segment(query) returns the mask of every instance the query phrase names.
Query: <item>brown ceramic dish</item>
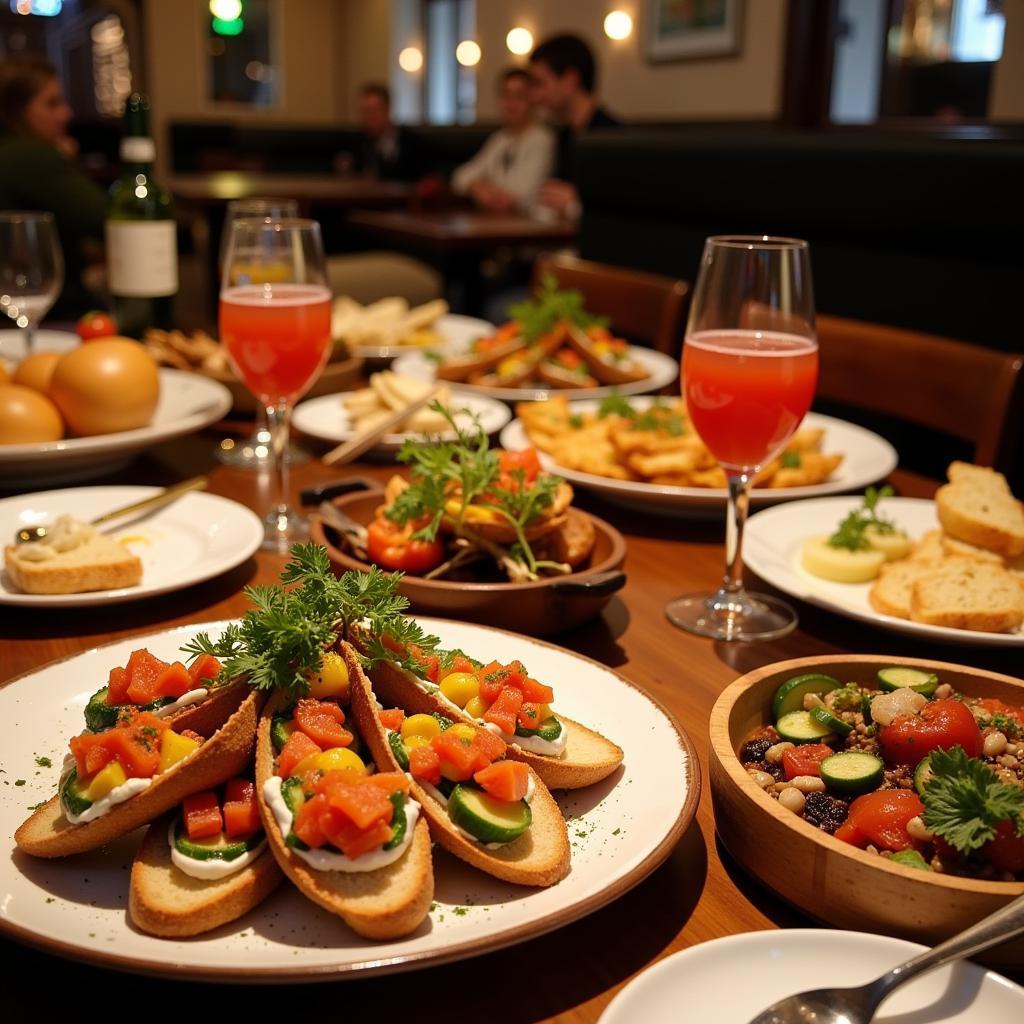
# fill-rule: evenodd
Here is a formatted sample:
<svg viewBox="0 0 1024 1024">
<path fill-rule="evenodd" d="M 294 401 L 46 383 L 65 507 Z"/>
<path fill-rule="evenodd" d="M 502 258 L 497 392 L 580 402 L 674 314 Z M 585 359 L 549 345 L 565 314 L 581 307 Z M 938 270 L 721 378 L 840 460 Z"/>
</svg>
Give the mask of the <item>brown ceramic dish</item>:
<svg viewBox="0 0 1024 1024">
<path fill-rule="evenodd" d="M 731 855 L 763 884 L 804 912 L 832 925 L 896 936 L 933 945 L 990 914 L 1024 892 L 1024 883 L 984 881 L 911 869 L 839 841 L 783 808 L 753 781 L 737 757 L 737 750 L 755 728 L 770 723 L 772 697 L 781 682 L 798 674 L 817 671 L 843 678 L 873 679 L 878 669 L 890 665 L 905 665 L 932 671 L 960 692 L 998 698 L 1015 705 L 1024 705 L 1024 682 L 1008 676 L 947 663 L 908 658 L 862 655 L 834 655 L 777 662 L 742 676 L 722 693 L 711 712 L 709 754 L 711 787 L 717 831 Z M 981 958 L 990 964 L 1019 966 L 1024 958 L 1024 940 L 1019 939 L 992 950 Z"/>
<path fill-rule="evenodd" d="M 533 636 L 545 636 L 571 628 L 600 614 L 614 592 L 624 585 L 625 540 L 619 532 L 602 520 L 588 515 L 596 531 L 596 544 L 587 569 L 568 576 L 546 578 L 533 583 L 473 582 L 423 579 L 406 574 L 400 588 L 415 612 L 491 625 Z M 337 534 L 321 516 L 314 514 L 310 520 L 311 539 L 326 547 L 333 566 L 340 572 L 351 570 L 367 571 L 370 566 L 337 547 Z M 359 523 L 368 524 L 384 498 L 381 491 L 338 497 L 332 502 Z"/>
</svg>

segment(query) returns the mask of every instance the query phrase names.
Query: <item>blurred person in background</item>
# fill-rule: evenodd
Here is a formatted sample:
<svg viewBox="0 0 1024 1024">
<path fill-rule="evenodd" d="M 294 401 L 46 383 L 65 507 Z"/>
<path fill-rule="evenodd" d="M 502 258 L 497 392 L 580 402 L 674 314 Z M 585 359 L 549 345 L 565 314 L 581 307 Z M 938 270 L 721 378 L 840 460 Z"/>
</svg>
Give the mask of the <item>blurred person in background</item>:
<svg viewBox="0 0 1024 1024">
<path fill-rule="evenodd" d="M 588 44 L 577 35 L 561 34 L 549 38 L 538 45 L 530 55 L 530 68 L 534 91 L 534 100 L 559 127 L 557 158 L 553 177 L 542 185 L 539 195 L 539 202 L 560 217 L 573 218 L 580 216 L 580 205 L 576 184 L 575 141 L 583 132 L 620 126 L 620 122 L 598 103 L 595 92 L 597 76 L 596 60 Z"/>
<path fill-rule="evenodd" d="M 354 154 L 356 171 L 366 176 L 382 180 L 393 180 L 415 182 L 425 175 L 429 169 L 423 144 L 409 128 L 394 124 L 391 117 L 390 91 L 384 84 L 368 83 L 360 87 L 358 99 L 358 119 L 363 136 Z"/>
<path fill-rule="evenodd" d="M 453 173 L 452 188 L 456 194 L 468 195 L 478 209 L 499 214 L 530 212 L 543 183 L 553 176 L 556 140 L 550 129 L 536 122 L 531 94 L 531 76 L 522 68 L 512 68 L 503 72 L 498 81 L 499 109 L 502 128 L 490 136 L 477 154 Z"/>
<path fill-rule="evenodd" d="M 50 211 L 54 216 L 66 264 L 64 288 L 49 315 L 53 319 L 76 319 L 98 303 L 95 295 L 86 289 L 81 277 L 90 255 L 96 259 L 101 252 L 107 195 L 76 165 L 77 145 L 66 130 L 72 116 L 54 67 L 40 55 L 10 56 L 0 62 L 0 209 Z"/>
</svg>

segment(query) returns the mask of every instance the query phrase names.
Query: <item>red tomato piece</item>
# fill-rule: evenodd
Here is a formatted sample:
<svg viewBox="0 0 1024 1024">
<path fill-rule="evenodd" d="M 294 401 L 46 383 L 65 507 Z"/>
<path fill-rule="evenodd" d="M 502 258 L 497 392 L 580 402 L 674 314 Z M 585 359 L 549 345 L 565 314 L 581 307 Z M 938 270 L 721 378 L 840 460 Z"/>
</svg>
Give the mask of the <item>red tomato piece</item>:
<svg viewBox="0 0 1024 1024">
<path fill-rule="evenodd" d="M 476 733 L 474 743 L 487 763 L 497 760 L 505 755 L 507 746 L 504 740 L 487 729 L 479 728 Z"/>
<path fill-rule="evenodd" d="M 525 484 L 533 484 L 540 472 L 541 468 L 537 450 L 531 447 L 519 451 L 499 450 L 499 465 L 501 477 L 500 486 L 506 489 L 518 489 L 520 473 Z"/>
<path fill-rule="evenodd" d="M 417 779 L 424 781 L 436 786 L 441 782 L 441 761 L 438 753 L 429 746 L 417 746 L 409 750 L 408 756 L 410 773 Z"/>
<path fill-rule="evenodd" d="M 151 778 L 158 772 L 160 757 L 160 737 L 168 727 L 165 721 L 148 712 L 142 712 L 126 718 L 126 723 L 102 734 L 107 737 L 107 745 L 112 754 L 112 758 L 118 761 L 128 777 Z"/>
<path fill-rule="evenodd" d="M 154 656 L 147 650 L 143 649 L 132 652 L 126 667 L 129 683 L 126 693 L 128 702 L 139 705 L 149 703 L 155 699 L 156 680 L 170 665 Z"/>
<path fill-rule="evenodd" d="M 490 705 L 484 713 L 484 720 L 498 726 L 505 735 L 514 735 L 517 715 L 523 703 L 523 696 L 522 691 L 513 686 L 507 685 Z"/>
<path fill-rule="evenodd" d="M 311 698 L 303 698 L 297 703 L 293 719 L 297 728 L 316 743 L 322 749 L 328 749 L 349 746 L 353 740 L 352 732 L 342 727 L 346 717 L 340 706 L 332 701 L 321 701 Z"/>
<path fill-rule="evenodd" d="M 406 792 L 409 788 L 409 781 L 404 772 L 397 771 L 393 772 L 378 772 L 368 776 L 354 775 L 357 784 L 369 786 L 382 790 L 388 796 L 396 792 Z"/>
<path fill-rule="evenodd" d="M 255 783 L 251 780 L 242 778 L 235 778 L 228 781 L 225 786 L 225 802 L 251 802 L 255 803 L 256 799 Z"/>
<path fill-rule="evenodd" d="M 524 700 L 539 704 L 549 704 L 553 702 L 554 698 L 554 692 L 552 688 L 534 679 L 527 677 L 522 682 L 519 688 L 523 694 Z"/>
<path fill-rule="evenodd" d="M 223 830 L 223 820 L 216 793 L 212 791 L 204 791 L 185 798 L 183 802 L 183 815 L 189 839 L 195 840 L 219 835 Z"/>
<path fill-rule="evenodd" d="M 312 848 L 319 848 L 326 844 L 328 840 L 320 825 L 321 816 L 328 810 L 327 799 L 321 794 L 315 794 L 312 798 L 305 800 L 298 810 L 293 820 L 292 828 L 298 838 Z"/>
<path fill-rule="evenodd" d="M 174 662 L 157 677 L 154 684 L 154 692 L 155 698 L 170 697 L 178 698 L 193 688 L 193 680 L 187 668 L 180 662 Z"/>
<path fill-rule="evenodd" d="M 1014 823 L 1008 820 L 999 823 L 996 828 L 996 836 L 983 846 L 982 855 L 997 870 L 1016 874 L 1024 870 L 1024 835 L 1018 835 Z"/>
<path fill-rule="evenodd" d="M 1024 708 L 1012 706 L 997 698 L 983 698 L 976 703 L 993 715 L 1000 714 L 1015 719 L 1020 726 L 1024 728 Z"/>
<path fill-rule="evenodd" d="M 341 777 L 347 773 L 328 772 L 317 785 L 318 790 L 325 795 L 329 806 L 343 814 L 361 830 L 369 829 L 376 821 L 390 822 L 393 812 L 393 807 L 386 792 L 379 787 L 353 782 Z"/>
<path fill-rule="evenodd" d="M 465 673 L 473 675 L 477 672 L 477 668 L 471 660 L 465 656 L 456 654 L 449 661 L 444 671 L 444 675 L 459 673 Z"/>
<path fill-rule="evenodd" d="M 880 848 L 895 851 L 907 849 L 919 849 L 922 844 L 911 837 L 906 828 L 907 822 L 923 813 L 924 805 L 916 793 L 909 790 L 878 790 L 859 797 L 850 805 L 847 821 L 835 832 L 836 837 L 853 845 L 864 847 L 871 843 Z"/>
<path fill-rule="evenodd" d="M 517 717 L 517 721 L 519 725 L 528 730 L 535 730 L 540 726 L 541 722 L 538 704 L 528 701 L 524 701 L 519 710 Z"/>
<path fill-rule="evenodd" d="M 114 320 L 108 313 L 97 310 L 91 310 L 80 318 L 76 325 L 76 331 L 83 342 L 101 338 L 108 338 L 119 334 Z"/>
<path fill-rule="evenodd" d="M 410 644 L 407 649 L 407 653 L 420 667 L 423 677 L 434 683 L 438 682 L 440 667 L 440 657 L 436 654 L 425 652 L 419 645 Z"/>
<path fill-rule="evenodd" d="M 383 710 L 378 713 L 378 718 L 381 724 L 387 729 L 394 731 L 399 730 L 406 716 L 403 710 L 395 708 Z"/>
<path fill-rule="evenodd" d="M 349 857 L 355 859 L 375 849 L 391 839 L 392 832 L 391 825 L 379 820 L 374 822 L 364 830 L 346 818 L 342 813 L 330 809 L 320 817 L 320 826 L 331 843 Z"/>
<path fill-rule="evenodd" d="M 933 700 L 925 705 L 917 715 L 911 714 L 898 716 L 890 725 L 881 728 L 879 738 L 885 761 L 889 764 L 914 766 L 935 749 L 948 749 L 960 745 L 969 757 L 976 757 L 981 754 L 983 742 L 981 732 L 971 711 L 960 701 L 953 699 Z"/>
<path fill-rule="evenodd" d="M 477 675 L 480 685 L 480 697 L 489 704 L 496 700 L 507 683 L 508 671 L 496 660 L 478 670 Z"/>
<path fill-rule="evenodd" d="M 475 773 L 473 778 L 488 794 L 498 800 L 509 802 L 515 802 L 524 799 L 528 791 L 529 777 L 529 768 L 522 762 L 504 760 L 496 762 Z"/>
<path fill-rule="evenodd" d="M 421 575 L 441 564 L 444 559 L 444 543 L 439 537 L 431 541 L 412 539 L 412 534 L 424 524 L 412 522 L 400 526 L 383 516 L 379 516 L 367 527 L 367 550 L 370 561 L 385 569 L 396 570 Z"/>
<path fill-rule="evenodd" d="M 76 768 L 79 779 L 85 779 L 101 769 L 111 760 L 113 755 L 106 743 L 108 733 L 85 733 L 70 739 L 70 750 L 76 761 Z"/>
<path fill-rule="evenodd" d="M 782 760 L 783 769 L 787 780 L 800 776 L 820 776 L 820 766 L 823 760 L 836 752 L 826 744 L 805 744 L 788 749 L 783 753 Z"/>
<path fill-rule="evenodd" d="M 112 706 L 122 705 L 128 703 L 127 691 L 130 681 L 126 668 L 115 667 L 110 672 L 108 677 L 106 703 Z"/>
<path fill-rule="evenodd" d="M 321 752 L 322 748 L 304 733 L 296 729 L 288 738 L 277 759 L 277 774 L 284 779 L 289 778 L 296 766 L 308 756 Z"/>
<path fill-rule="evenodd" d="M 447 730 L 432 740 L 431 745 L 441 760 L 443 774 L 453 781 L 464 781 L 469 779 L 474 772 L 487 765 L 488 760 L 482 753 L 480 747 L 476 741 L 467 737 L 455 735 L 452 730 Z"/>
<path fill-rule="evenodd" d="M 197 686 L 205 681 L 214 679 L 221 671 L 222 665 L 216 657 L 208 654 L 202 654 L 191 663 L 188 669 L 193 685 Z"/>
</svg>

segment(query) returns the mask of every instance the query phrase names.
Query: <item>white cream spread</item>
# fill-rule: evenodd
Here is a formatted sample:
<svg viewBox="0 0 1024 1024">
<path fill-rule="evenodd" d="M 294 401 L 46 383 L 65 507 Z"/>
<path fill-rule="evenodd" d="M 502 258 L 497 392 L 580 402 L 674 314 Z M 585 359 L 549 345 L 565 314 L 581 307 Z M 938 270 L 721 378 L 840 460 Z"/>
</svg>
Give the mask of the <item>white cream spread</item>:
<svg viewBox="0 0 1024 1024">
<path fill-rule="evenodd" d="M 218 880 L 237 872 L 255 861 L 266 850 L 267 842 L 265 835 L 256 846 L 231 860 L 212 858 L 202 860 L 185 855 L 178 850 L 175 840 L 175 835 L 179 820 L 176 818 L 169 824 L 168 839 L 173 864 L 188 876 L 201 880 Z"/>
<path fill-rule="evenodd" d="M 564 756 L 567 746 L 567 730 L 563 722 L 560 732 L 556 738 L 550 741 L 537 736 L 530 736 L 526 737 L 518 735 L 510 737 L 502 735 L 506 742 L 514 744 L 527 751 L 541 755 L 556 757 Z"/>
<path fill-rule="evenodd" d="M 163 718 L 175 713 L 185 707 L 193 705 L 205 700 L 209 692 L 208 688 L 197 688 L 185 692 L 173 702 L 156 709 L 152 713 L 158 717 Z"/>
<path fill-rule="evenodd" d="M 53 559 L 59 554 L 71 551 L 89 542 L 97 533 L 96 528 L 87 523 L 79 521 L 68 515 L 61 515 L 41 540 L 25 543 L 18 546 L 18 555 L 23 561 L 42 562 Z"/>
<path fill-rule="evenodd" d="M 313 870 L 326 871 L 368 872 L 388 866 L 401 858 L 411 843 L 420 812 L 420 804 L 407 795 L 405 800 L 406 830 L 403 840 L 394 849 L 388 850 L 381 848 L 364 854 L 354 859 L 342 853 L 327 849 L 312 849 L 306 850 L 290 847 L 291 851 L 306 862 Z M 286 838 L 292 829 L 293 815 L 282 795 L 282 778 L 273 775 L 264 784 L 263 795 L 271 809 L 282 836 Z"/>
<path fill-rule="evenodd" d="M 91 821 L 104 815 L 116 805 L 124 802 L 142 792 L 150 786 L 153 780 L 149 778 L 129 778 L 122 784 L 113 788 L 102 798 L 94 802 L 84 811 L 78 815 L 71 814 L 62 804 L 65 817 L 69 823 L 75 825 Z"/>
</svg>

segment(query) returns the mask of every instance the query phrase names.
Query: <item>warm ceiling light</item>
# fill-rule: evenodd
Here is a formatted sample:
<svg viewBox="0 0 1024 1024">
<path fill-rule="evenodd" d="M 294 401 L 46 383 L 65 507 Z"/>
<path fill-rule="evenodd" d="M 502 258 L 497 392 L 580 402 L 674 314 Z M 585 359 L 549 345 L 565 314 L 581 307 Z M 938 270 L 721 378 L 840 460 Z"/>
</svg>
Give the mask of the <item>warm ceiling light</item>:
<svg viewBox="0 0 1024 1024">
<path fill-rule="evenodd" d="M 456 58 L 459 64 L 465 67 L 474 67 L 481 61 L 481 48 L 474 40 L 463 40 L 456 46 Z"/>
<path fill-rule="evenodd" d="M 403 71 L 414 73 L 420 70 L 423 65 L 423 55 L 420 49 L 414 46 L 410 46 L 403 49 L 400 53 L 398 59 L 399 64 Z"/>
<path fill-rule="evenodd" d="M 633 20 L 630 14 L 622 10 L 612 10 L 604 20 L 604 31 L 609 38 L 615 40 L 622 40 L 629 37 L 633 28 Z"/>
<path fill-rule="evenodd" d="M 241 0 L 210 0 L 209 4 L 209 8 L 211 15 L 225 21 L 233 21 L 241 17 L 243 6 Z"/>
<path fill-rule="evenodd" d="M 506 37 L 506 45 L 509 51 L 516 55 L 527 55 L 533 48 L 533 37 L 531 32 L 527 29 L 523 27 L 514 27 L 508 33 Z"/>
</svg>

